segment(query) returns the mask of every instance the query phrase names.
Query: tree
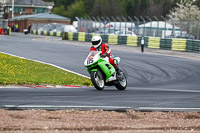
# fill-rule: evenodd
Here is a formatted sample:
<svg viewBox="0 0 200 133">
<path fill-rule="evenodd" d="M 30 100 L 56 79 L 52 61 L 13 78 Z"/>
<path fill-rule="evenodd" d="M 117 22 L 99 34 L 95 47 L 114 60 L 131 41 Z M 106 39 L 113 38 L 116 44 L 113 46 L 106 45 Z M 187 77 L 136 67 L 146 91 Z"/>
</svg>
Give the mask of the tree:
<svg viewBox="0 0 200 133">
<path fill-rule="evenodd" d="M 58 7 L 54 7 L 52 11 L 53 13 L 63 16 L 67 16 L 67 12 L 64 6 L 65 5 L 62 5 Z"/>
<path fill-rule="evenodd" d="M 169 15 L 170 15 L 176 20 L 186 21 L 189 20 L 193 21 L 194 20 L 200 19 L 200 11 L 199 6 L 198 8 L 195 4 L 194 6 L 195 1 L 193 0 L 181 0 L 181 2 L 179 3 L 177 3 L 177 7 L 176 7 L 171 10 Z"/>
<path fill-rule="evenodd" d="M 177 7 L 176 7 L 171 10 L 169 15 L 168 16 L 172 19 L 170 20 L 175 21 L 181 23 L 179 24 L 182 30 L 186 30 L 189 33 L 195 33 L 197 28 L 199 24 L 197 23 L 198 22 L 196 21 L 200 19 L 200 11 L 199 6 L 198 8 L 195 4 L 195 0 L 181 0 L 181 2 L 179 3 L 177 3 Z"/>
<path fill-rule="evenodd" d="M 121 16 L 122 14 L 122 12 L 119 2 L 115 0 L 95 0 L 94 5 L 90 14 L 88 15 L 95 16 L 109 16 L 107 17 L 115 16 L 113 17 L 117 16 Z"/>
<path fill-rule="evenodd" d="M 72 19 L 73 20 L 75 20 L 75 17 L 87 17 L 88 15 L 85 8 L 84 4 L 85 3 L 81 0 L 79 1 L 78 1 L 74 3 L 67 7 L 66 14 L 66 16 Z"/>
</svg>

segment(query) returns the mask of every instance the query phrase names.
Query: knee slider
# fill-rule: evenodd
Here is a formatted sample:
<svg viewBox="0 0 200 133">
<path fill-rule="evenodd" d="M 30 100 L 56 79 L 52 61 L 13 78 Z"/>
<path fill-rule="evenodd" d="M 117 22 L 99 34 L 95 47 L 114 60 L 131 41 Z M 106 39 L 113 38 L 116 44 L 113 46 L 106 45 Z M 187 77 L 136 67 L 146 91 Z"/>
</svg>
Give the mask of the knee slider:
<svg viewBox="0 0 200 133">
<path fill-rule="evenodd" d="M 118 60 L 114 59 L 113 63 L 116 65 L 118 65 Z"/>
</svg>

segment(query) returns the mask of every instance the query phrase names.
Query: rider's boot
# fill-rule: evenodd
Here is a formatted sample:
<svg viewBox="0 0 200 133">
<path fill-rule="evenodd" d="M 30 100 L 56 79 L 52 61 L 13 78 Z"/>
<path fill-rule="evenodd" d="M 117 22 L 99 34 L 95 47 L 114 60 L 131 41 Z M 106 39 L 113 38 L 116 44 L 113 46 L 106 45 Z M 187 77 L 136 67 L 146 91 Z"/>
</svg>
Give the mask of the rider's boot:
<svg viewBox="0 0 200 133">
<path fill-rule="evenodd" d="M 114 60 L 113 63 L 114 61 L 114 66 L 117 74 L 119 74 L 120 70 L 118 66 L 118 62 L 115 58 Z"/>
<path fill-rule="evenodd" d="M 120 72 L 120 70 L 118 66 L 116 68 L 115 66 L 116 72 L 118 75 Z"/>
</svg>

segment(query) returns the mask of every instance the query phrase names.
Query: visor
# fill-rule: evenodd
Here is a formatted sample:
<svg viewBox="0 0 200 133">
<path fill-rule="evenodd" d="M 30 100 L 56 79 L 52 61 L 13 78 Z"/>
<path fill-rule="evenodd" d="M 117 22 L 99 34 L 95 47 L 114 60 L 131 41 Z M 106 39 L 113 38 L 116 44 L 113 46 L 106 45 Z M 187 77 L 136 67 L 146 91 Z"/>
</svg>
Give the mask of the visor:
<svg viewBox="0 0 200 133">
<path fill-rule="evenodd" d="M 98 45 L 100 43 L 100 39 L 99 41 L 92 41 L 92 45 Z"/>
</svg>

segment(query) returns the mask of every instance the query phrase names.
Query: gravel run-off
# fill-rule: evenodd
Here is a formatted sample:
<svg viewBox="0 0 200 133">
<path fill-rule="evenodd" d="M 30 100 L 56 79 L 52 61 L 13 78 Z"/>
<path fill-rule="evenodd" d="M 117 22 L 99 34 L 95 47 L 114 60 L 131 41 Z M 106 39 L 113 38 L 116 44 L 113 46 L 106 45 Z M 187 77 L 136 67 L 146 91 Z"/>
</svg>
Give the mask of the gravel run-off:
<svg viewBox="0 0 200 133">
<path fill-rule="evenodd" d="M 86 111 L 72 110 L 59 110 L 55 111 L 41 110 L 0 110 L 0 132 L 7 133 L 13 132 L 17 133 L 26 132 L 30 133 L 47 132 L 54 132 L 77 133 L 77 132 L 88 133 L 110 132 L 117 133 L 153 133 L 189 133 L 189 132 L 196 133 L 200 133 L 200 113 L 196 112 L 145 112 L 129 110 L 122 112 L 109 111 L 93 110 Z"/>
</svg>

